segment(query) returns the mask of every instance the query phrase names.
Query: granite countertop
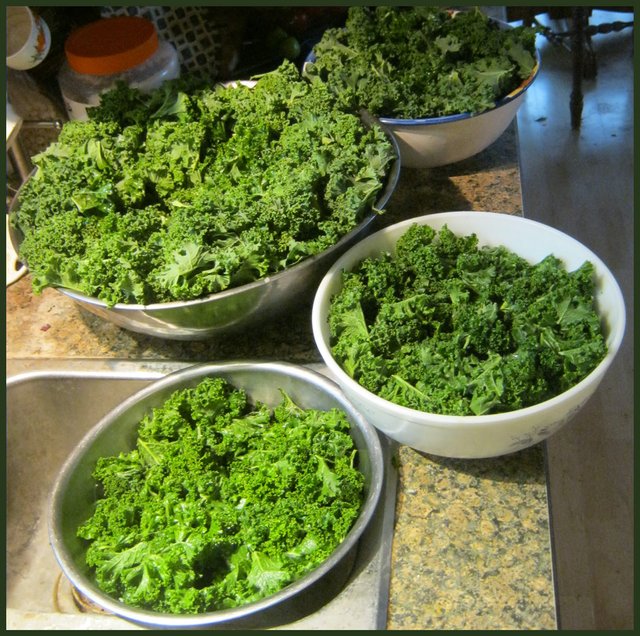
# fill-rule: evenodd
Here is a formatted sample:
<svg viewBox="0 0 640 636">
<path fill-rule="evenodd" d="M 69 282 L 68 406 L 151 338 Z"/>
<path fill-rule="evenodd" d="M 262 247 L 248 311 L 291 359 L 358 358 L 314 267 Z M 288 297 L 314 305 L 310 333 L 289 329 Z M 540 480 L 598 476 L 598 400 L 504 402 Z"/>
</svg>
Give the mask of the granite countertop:
<svg viewBox="0 0 640 636">
<path fill-rule="evenodd" d="M 398 477 L 387 624 L 387 629 L 556 629 L 556 618 L 549 517 L 543 447 L 539 445 L 511 455 L 487 460 L 455 460 L 433 457 L 401 445 L 395 459 Z M 301 364 L 322 362 L 313 342 L 310 319 L 311 299 L 303 300 L 296 310 L 264 324 L 250 332 L 198 342 L 168 341 L 128 332 L 84 310 L 64 295 L 50 289 L 36 296 L 32 292 L 28 274 L 6 289 L 6 360 L 56 359 L 73 358 L 209 362 L 236 359 L 275 359 Z M 385 214 L 377 222 L 383 226 L 410 217 L 446 210 L 488 210 L 521 215 L 522 207 L 517 151 L 517 132 L 514 122 L 492 146 L 475 157 L 451 166 L 429 170 L 404 170 Z"/>
</svg>

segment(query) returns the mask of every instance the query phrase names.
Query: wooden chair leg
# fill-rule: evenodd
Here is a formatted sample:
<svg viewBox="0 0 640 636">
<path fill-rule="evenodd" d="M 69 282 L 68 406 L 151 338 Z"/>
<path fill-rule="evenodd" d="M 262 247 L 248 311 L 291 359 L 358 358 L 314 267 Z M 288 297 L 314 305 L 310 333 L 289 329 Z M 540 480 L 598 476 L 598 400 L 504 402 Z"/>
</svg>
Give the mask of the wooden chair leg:
<svg viewBox="0 0 640 636">
<path fill-rule="evenodd" d="M 587 18 L 587 9 L 584 7 L 575 7 L 572 12 L 573 16 L 572 50 L 573 66 L 573 81 L 570 99 L 571 126 L 573 130 L 578 130 L 581 124 L 583 105 L 582 82 L 584 70 L 585 40 L 585 30 Z"/>
</svg>

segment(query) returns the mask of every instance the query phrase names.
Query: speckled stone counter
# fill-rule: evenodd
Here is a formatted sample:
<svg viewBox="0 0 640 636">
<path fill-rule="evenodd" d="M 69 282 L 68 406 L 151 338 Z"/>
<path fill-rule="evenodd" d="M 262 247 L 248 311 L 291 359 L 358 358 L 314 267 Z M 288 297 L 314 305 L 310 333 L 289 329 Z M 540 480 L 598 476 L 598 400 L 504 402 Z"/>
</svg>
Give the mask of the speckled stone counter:
<svg viewBox="0 0 640 636">
<path fill-rule="evenodd" d="M 399 478 L 392 554 L 387 629 L 556 629 L 556 621 L 544 456 L 541 445 L 508 456 L 487 460 L 449 460 L 426 455 L 401 446 L 395 459 Z M 37 296 L 31 292 L 31 278 L 27 275 L 6 289 L 7 359 L 107 358 L 132 360 L 217 361 L 236 359 L 274 359 L 304 364 L 322 361 L 313 343 L 310 318 L 311 298 L 303 299 L 295 310 L 242 334 L 196 342 L 168 341 L 128 332 L 89 313 L 58 292 L 49 289 Z M 404 170 L 385 214 L 378 221 L 378 228 L 409 217 L 447 210 L 489 210 L 521 215 L 522 207 L 517 151 L 517 135 L 514 124 L 490 148 L 475 157 L 451 166 L 430 170 Z"/>
</svg>

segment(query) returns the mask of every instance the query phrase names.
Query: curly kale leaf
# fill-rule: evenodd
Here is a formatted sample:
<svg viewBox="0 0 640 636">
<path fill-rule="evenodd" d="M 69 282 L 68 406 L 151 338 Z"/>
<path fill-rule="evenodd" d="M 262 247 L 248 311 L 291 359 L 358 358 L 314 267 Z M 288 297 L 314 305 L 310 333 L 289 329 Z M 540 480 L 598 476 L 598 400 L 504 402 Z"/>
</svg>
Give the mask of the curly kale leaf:
<svg viewBox="0 0 640 636">
<path fill-rule="evenodd" d="M 164 612 L 189 614 L 239 606 L 275 593 L 322 563 L 345 538 L 361 510 L 364 494 L 364 477 L 358 468 L 358 456 L 344 412 L 334 409 L 323 411 L 299 407 L 284 390 L 276 407 L 250 403 L 247 394 L 220 377 L 207 377 L 192 388 L 179 389 L 140 420 L 135 449 L 114 456 L 98 458 L 93 475 L 100 489 L 93 513 L 78 529 L 78 535 L 86 541 L 86 559 L 101 589 L 130 605 Z"/>
<path fill-rule="evenodd" d="M 68 287 L 113 305 L 118 302 L 134 304 L 189 300 L 264 278 L 329 248 L 375 210 L 375 205 L 395 156 L 392 144 L 378 126 L 365 126 L 358 116 L 339 111 L 327 86 L 302 79 L 294 65 L 286 61 L 280 68 L 256 78 L 255 88 L 207 86 L 189 78 L 168 82 L 148 95 L 121 84 L 102 96 L 89 121 L 66 122 L 57 141 L 34 159 L 38 172 L 24 187 L 12 221 L 25 237 L 19 252 L 32 273 L 36 293 L 48 286 Z M 139 231 L 144 223 L 149 229 L 145 236 Z"/>
<path fill-rule="evenodd" d="M 450 12 L 438 7 L 380 7 L 350 7 L 344 29 L 329 28 L 314 47 L 315 61 L 307 66 L 306 71 L 311 80 L 326 83 L 340 106 L 354 111 L 363 108 L 379 116 L 409 118 L 432 117 L 468 112 L 478 113 L 493 107 L 496 101 L 518 87 L 523 80 L 530 76 L 535 65 L 535 29 L 527 27 L 501 29 L 478 10 Z"/>
<path fill-rule="evenodd" d="M 532 265 L 503 246 L 479 247 L 476 235 L 457 236 L 445 226 L 436 233 L 430 226 L 412 225 L 397 243 L 395 256 L 388 254 L 363 260 L 352 271 L 344 273 L 342 289 L 332 299 L 328 317 L 333 355 L 346 372 L 365 388 L 393 402 L 416 409 L 442 414 L 477 415 L 515 410 L 544 401 L 570 388 L 591 372 L 607 353 L 606 341 L 594 301 L 594 266 L 588 261 L 570 273 L 553 254 Z"/>
</svg>

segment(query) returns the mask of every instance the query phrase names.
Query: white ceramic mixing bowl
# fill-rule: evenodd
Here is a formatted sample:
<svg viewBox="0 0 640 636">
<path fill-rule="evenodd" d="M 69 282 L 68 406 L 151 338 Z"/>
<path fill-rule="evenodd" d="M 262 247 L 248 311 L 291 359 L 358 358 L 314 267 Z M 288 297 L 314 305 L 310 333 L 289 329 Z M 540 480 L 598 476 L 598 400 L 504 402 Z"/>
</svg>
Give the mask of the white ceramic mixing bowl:
<svg viewBox="0 0 640 636">
<path fill-rule="evenodd" d="M 612 273 L 597 255 L 572 237 L 547 225 L 517 216 L 493 212 L 462 211 L 440 213 L 409 219 L 386 228 L 359 242 L 335 262 L 323 279 L 316 293 L 312 311 L 313 334 L 318 349 L 331 374 L 354 405 L 375 427 L 398 442 L 430 454 L 459 458 L 478 458 L 498 456 L 524 449 L 545 439 L 563 427 L 584 405 L 597 388 L 618 352 L 625 331 L 625 305 L 621 291 Z M 329 329 L 327 318 L 331 300 L 341 287 L 341 274 L 343 270 L 349 271 L 365 258 L 377 256 L 386 251 L 393 253 L 397 241 L 412 223 L 427 224 L 437 230 L 445 225 L 457 235 L 476 233 L 480 245 L 504 246 L 534 264 L 551 253 L 561 259 L 568 270 L 576 269 L 587 259 L 595 266 L 597 308 L 601 317 L 608 351 L 604 358 L 588 376 L 565 392 L 539 404 L 511 412 L 476 416 L 458 416 L 427 413 L 394 404 L 364 389 L 344 371 L 332 356 Z"/>
<path fill-rule="evenodd" d="M 451 164 L 471 157 L 484 150 L 499 138 L 512 122 L 524 100 L 526 92 L 537 76 L 540 68 L 538 63 L 529 77 L 515 90 L 495 103 L 495 107 L 478 114 L 465 113 L 431 118 L 407 119 L 380 117 L 379 122 L 396 138 L 400 151 L 402 166 L 409 168 L 431 168 Z"/>
</svg>

